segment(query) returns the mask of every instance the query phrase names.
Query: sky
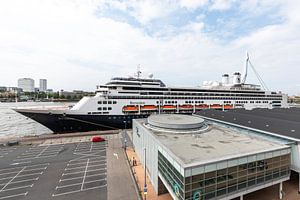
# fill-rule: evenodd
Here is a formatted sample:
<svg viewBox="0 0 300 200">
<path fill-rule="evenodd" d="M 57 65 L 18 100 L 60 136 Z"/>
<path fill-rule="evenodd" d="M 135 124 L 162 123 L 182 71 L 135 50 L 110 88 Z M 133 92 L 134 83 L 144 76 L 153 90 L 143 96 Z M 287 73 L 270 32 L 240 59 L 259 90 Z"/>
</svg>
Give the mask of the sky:
<svg viewBox="0 0 300 200">
<path fill-rule="evenodd" d="M 221 80 L 221 75 L 225 73 L 231 74 L 237 71 L 243 72 L 246 59 L 246 52 L 249 52 L 251 62 L 270 90 L 281 91 L 290 95 L 300 94 L 300 0 L 294 0 L 143 0 L 29 0 L 0 0 L 0 86 L 17 86 L 17 78 L 28 77 L 34 78 L 37 86 L 39 78 L 46 78 L 48 82 L 48 88 L 69 90 L 80 89 L 90 91 L 94 91 L 97 85 L 105 83 L 114 76 L 125 76 L 134 75 L 139 64 L 145 78 L 152 73 L 154 77 L 162 80 L 169 86 L 198 86 L 208 80 Z M 248 74 L 247 83 L 259 83 L 251 69 Z"/>
</svg>

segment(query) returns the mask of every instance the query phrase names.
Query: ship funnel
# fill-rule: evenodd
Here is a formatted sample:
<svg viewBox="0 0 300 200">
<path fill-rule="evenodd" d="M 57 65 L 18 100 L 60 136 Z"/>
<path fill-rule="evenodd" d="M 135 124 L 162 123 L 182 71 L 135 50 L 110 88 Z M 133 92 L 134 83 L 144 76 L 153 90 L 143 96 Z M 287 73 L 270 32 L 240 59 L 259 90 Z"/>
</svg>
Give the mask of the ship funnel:
<svg viewBox="0 0 300 200">
<path fill-rule="evenodd" d="M 241 82 L 241 74 L 239 72 L 235 72 L 233 75 L 233 84 L 240 84 Z"/>
<path fill-rule="evenodd" d="M 222 84 L 224 85 L 229 84 L 229 75 L 227 74 L 223 74 L 222 77 Z"/>
</svg>

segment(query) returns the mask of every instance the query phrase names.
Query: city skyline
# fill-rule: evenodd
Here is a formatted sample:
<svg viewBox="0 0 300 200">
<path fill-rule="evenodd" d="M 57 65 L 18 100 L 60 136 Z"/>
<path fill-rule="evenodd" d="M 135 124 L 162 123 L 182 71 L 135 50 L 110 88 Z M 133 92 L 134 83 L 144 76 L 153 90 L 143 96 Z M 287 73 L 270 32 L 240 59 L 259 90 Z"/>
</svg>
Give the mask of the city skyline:
<svg viewBox="0 0 300 200">
<path fill-rule="evenodd" d="M 190 1 L 186 0 L 170 1 L 88 1 L 84 3 L 77 1 L 39 1 L 31 0 L 26 2 L 18 1 L 4 1 L 0 9 L 0 24 L 1 28 L 0 37 L 0 60 L 3 77 L 0 81 L 0 85 L 16 85 L 16 80 L 20 77 L 31 77 L 36 80 L 44 76 L 49 82 L 48 87 L 57 90 L 61 89 L 70 90 L 78 89 L 94 91 L 97 85 L 105 83 L 113 76 L 133 75 L 139 63 L 145 76 L 152 72 L 155 78 L 162 79 L 167 85 L 190 86 L 201 85 L 204 80 L 220 80 L 221 75 L 225 73 L 231 74 L 236 71 L 243 72 L 246 58 L 246 51 L 249 51 L 251 61 L 267 85 L 271 90 L 280 91 L 292 95 L 300 93 L 300 83 L 298 78 L 300 58 L 297 54 L 300 48 L 300 16 L 298 12 L 300 3 L 292 0 L 237 1 L 231 0 L 200 0 Z M 249 82 L 258 83 L 253 72 L 249 71 Z"/>
</svg>

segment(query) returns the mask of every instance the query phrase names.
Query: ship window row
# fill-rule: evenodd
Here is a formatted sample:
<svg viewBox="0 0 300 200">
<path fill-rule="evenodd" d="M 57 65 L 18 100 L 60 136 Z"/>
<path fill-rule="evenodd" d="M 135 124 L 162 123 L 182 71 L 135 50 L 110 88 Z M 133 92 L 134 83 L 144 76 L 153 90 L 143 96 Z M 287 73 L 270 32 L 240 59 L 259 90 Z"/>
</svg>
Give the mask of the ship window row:
<svg viewBox="0 0 300 200">
<path fill-rule="evenodd" d="M 116 101 L 98 101 L 98 104 L 116 104 L 118 102 Z"/>
<path fill-rule="evenodd" d="M 98 107 L 98 110 L 104 110 L 102 111 L 107 110 L 112 110 L 112 107 Z"/>
<path fill-rule="evenodd" d="M 213 92 L 222 93 L 220 92 L 227 93 L 244 93 L 263 94 L 266 92 L 262 91 L 249 91 L 243 90 L 239 91 L 235 90 L 216 90 L 208 89 L 210 90 L 200 89 L 186 89 L 168 88 L 158 88 L 140 87 L 127 87 L 125 86 L 121 88 L 124 90 L 144 90 L 148 91 L 152 90 L 159 91 L 163 91 L 180 92 Z"/>
<path fill-rule="evenodd" d="M 88 112 L 88 115 L 93 114 L 109 114 L 109 112 Z"/>
<path fill-rule="evenodd" d="M 177 104 L 177 101 L 165 101 L 165 104 Z M 157 101 L 157 104 L 159 104 L 159 101 Z"/>
<path fill-rule="evenodd" d="M 186 96 L 184 95 L 195 96 L 234 96 L 251 97 L 263 97 L 267 96 L 274 97 L 282 97 L 280 96 L 273 95 L 255 94 L 243 94 L 237 93 L 231 92 L 233 93 L 199 93 L 191 93 L 185 92 L 187 93 L 173 92 L 167 92 L 169 91 L 163 92 L 154 92 L 148 91 L 146 92 L 140 92 L 140 95 L 179 95 Z M 118 93 L 134 93 L 132 92 L 127 92 L 121 91 Z M 139 90 L 135 91 L 136 92 Z"/>
<path fill-rule="evenodd" d="M 191 97 L 186 96 L 110 96 L 107 98 L 118 99 L 178 99 L 191 99 Z M 192 97 L 194 99 L 215 100 L 252 100 L 266 100 L 271 101 L 276 100 L 280 101 L 283 99 L 279 98 L 248 98 L 230 97 Z"/>
<path fill-rule="evenodd" d="M 188 104 L 193 103 L 204 103 L 204 101 L 186 101 L 184 102 Z"/>
</svg>

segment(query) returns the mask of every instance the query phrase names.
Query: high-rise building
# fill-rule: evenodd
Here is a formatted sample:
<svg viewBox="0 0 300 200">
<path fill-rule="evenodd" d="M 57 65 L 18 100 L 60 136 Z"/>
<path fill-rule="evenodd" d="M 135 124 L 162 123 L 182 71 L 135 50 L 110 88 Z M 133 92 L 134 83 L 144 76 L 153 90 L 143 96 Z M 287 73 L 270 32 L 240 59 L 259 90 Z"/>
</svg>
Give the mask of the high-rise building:
<svg viewBox="0 0 300 200">
<path fill-rule="evenodd" d="M 34 84 L 34 80 L 30 78 L 21 78 L 19 79 L 18 80 L 18 88 L 20 88 L 24 91 L 22 92 L 33 92 L 35 91 Z"/>
<path fill-rule="evenodd" d="M 47 79 L 40 79 L 39 82 L 39 91 L 44 92 L 47 90 Z"/>
</svg>

